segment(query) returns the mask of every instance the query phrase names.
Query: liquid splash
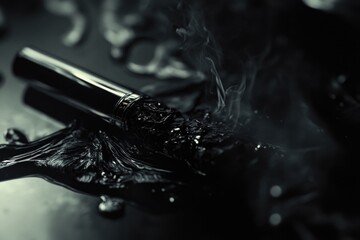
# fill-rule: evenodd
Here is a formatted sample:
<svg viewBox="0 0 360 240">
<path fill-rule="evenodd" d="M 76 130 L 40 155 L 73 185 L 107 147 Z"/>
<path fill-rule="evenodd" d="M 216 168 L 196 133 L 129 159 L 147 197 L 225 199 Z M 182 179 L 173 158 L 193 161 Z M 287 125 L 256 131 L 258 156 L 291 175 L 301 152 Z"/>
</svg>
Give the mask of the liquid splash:
<svg viewBox="0 0 360 240">
<path fill-rule="evenodd" d="M 149 163 L 146 156 L 155 157 L 151 153 L 142 151 L 139 147 L 130 145 L 121 137 L 108 134 L 101 130 L 93 131 L 80 126 L 77 122 L 51 135 L 29 143 L 26 137 L 20 130 L 10 129 L 4 134 L 8 144 L 0 146 L 0 181 L 30 176 L 40 177 L 73 190 L 99 196 L 103 195 L 107 196 L 99 209 L 107 214 L 119 211 L 120 201 L 112 199 L 122 199 L 128 202 L 140 205 L 151 210 L 172 209 L 183 205 L 194 197 L 204 195 L 204 193 L 196 193 L 195 189 L 201 192 L 201 188 L 195 187 L 188 183 L 195 179 L 192 175 L 180 174 L 174 170 L 165 168 L 153 161 Z M 168 199 L 174 199 L 176 195 L 177 202 Z M 162 156 L 156 156 L 159 161 Z"/>
</svg>

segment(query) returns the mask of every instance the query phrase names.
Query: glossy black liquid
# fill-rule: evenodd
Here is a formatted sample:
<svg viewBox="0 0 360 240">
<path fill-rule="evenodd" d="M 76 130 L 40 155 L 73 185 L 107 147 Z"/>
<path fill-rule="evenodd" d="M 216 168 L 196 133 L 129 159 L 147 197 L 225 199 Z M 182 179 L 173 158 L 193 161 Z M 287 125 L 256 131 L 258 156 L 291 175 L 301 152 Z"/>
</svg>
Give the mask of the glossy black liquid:
<svg viewBox="0 0 360 240">
<path fill-rule="evenodd" d="M 26 136 L 17 129 L 9 129 L 5 135 L 8 144 L 0 146 L 0 181 L 29 176 L 38 176 L 74 190 L 99 196 L 106 195 L 110 198 L 120 198 L 151 210 L 160 211 L 166 209 L 174 209 L 187 203 L 198 201 L 207 194 L 195 176 L 179 174 L 175 171 L 164 168 L 160 165 L 151 165 L 146 162 L 146 158 L 153 157 L 161 158 L 160 155 L 145 153 L 138 146 L 130 145 L 119 136 L 109 135 L 101 130 L 95 131 L 84 128 L 75 123 L 68 127 L 51 135 L 33 142 L 28 142 Z M 114 202 L 110 201 L 102 207 L 106 210 L 106 206 Z M 120 209 L 113 207 L 115 212 Z"/>
</svg>

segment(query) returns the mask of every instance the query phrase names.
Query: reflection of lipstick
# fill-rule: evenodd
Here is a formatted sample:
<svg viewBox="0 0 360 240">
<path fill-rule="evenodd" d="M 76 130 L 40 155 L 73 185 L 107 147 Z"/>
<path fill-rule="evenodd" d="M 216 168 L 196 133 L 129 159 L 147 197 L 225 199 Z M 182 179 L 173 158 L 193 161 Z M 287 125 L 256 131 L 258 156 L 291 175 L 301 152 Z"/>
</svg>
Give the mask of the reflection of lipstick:
<svg viewBox="0 0 360 240">
<path fill-rule="evenodd" d="M 223 154 L 222 148 L 224 143 L 228 144 L 229 137 L 224 129 L 213 128 L 208 125 L 195 120 L 189 120 L 176 110 L 169 108 L 163 104 L 142 94 L 116 84 L 57 59 L 27 46 L 18 53 L 13 64 L 13 70 L 17 76 L 31 80 L 35 87 L 40 87 L 49 94 L 54 95 L 59 99 L 72 106 L 96 116 L 121 128 L 130 132 L 144 142 L 146 146 L 164 155 L 177 159 L 184 160 L 194 167 L 201 168 L 211 162 L 214 156 Z"/>
</svg>

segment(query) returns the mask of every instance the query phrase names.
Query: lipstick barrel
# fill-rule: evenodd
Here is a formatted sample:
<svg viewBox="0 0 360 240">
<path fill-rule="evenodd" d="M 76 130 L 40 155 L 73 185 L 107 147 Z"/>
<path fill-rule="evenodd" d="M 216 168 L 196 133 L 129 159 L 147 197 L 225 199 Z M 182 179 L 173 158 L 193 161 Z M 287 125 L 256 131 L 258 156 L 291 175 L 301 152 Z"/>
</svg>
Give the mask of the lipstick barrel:
<svg viewBox="0 0 360 240">
<path fill-rule="evenodd" d="M 141 97 L 140 95 L 127 88 L 121 86 L 78 67 L 69 64 L 64 61 L 51 56 L 29 47 L 26 47 L 18 52 L 13 64 L 13 70 L 15 75 L 28 80 L 34 85 L 40 86 L 50 92 L 52 92 L 71 104 L 83 109 L 92 110 L 93 113 L 104 117 L 113 115 L 115 106 L 122 103 L 125 104 L 135 100 Z M 128 105 L 122 107 L 124 108 Z"/>
</svg>

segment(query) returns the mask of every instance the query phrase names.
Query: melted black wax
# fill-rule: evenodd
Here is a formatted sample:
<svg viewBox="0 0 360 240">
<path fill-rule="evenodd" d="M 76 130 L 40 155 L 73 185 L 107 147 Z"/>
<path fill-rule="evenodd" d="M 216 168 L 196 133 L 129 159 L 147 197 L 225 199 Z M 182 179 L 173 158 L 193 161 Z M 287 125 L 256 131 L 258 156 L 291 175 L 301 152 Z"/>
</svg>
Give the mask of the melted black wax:
<svg viewBox="0 0 360 240">
<path fill-rule="evenodd" d="M 83 127 L 77 123 L 73 123 L 66 128 L 56 132 L 51 135 L 29 143 L 25 134 L 16 129 L 10 129 L 4 134 L 8 144 L 0 145 L 0 181 L 14 179 L 29 176 L 35 176 L 40 177 L 73 190 L 103 197 L 103 201 L 99 206 L 99 211 L 106 216 L 112 216 L 113 212 L 121 212 L 118 207 L 123 205 L 120 198 L 152 210 L 176 209 L 178 207 L 207 195 L 204 185 L 198 185 L 202 181 L 194 180 L 200 177 L 191 170 L 186 172 L 168 168 L 161 164 L 166 159 L 160 160 L 163 156 L 147 151 L 136 145 L 132 145 L 116 134 L 109 134 L 101 130 L 95 130 Z M 150 157 L 157 158 L 159 162 L 146 160 Z"/>
</svg>

